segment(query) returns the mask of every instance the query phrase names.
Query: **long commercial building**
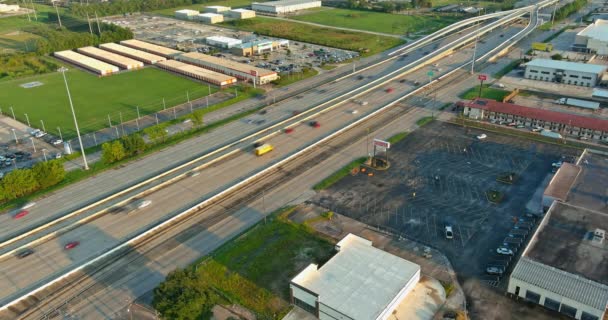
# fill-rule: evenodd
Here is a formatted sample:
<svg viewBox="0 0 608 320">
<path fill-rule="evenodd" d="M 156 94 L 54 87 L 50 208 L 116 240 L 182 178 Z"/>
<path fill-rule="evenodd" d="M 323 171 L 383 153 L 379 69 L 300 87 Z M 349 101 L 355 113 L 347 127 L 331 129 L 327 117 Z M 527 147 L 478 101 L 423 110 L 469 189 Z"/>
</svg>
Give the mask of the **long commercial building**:
<svg viewBox="0 0 608 320">
<path fill-rule="evenodd" d="M 134 39 L 129 39 L 131 40 L 126 40 L 120 41 L 120 44 L 131 48 L 147 52 L 152 54 L 161 56 L 167 58 L 172 58 L 183 53 L 182 51 L 177 50 L 162 46 Z"/>
<path fill-rule="evenodd" d="M 207 6 L 204 8 L 204 12 L 211 13 L 220 13 L 225 12 L 231 10 L 231 7 L 221 6 Z"/>
<path fill-rule="evenodd" d="M 219 23 L 224 21 L 224 17 L 222 14 L 210 13 L 200 13 L 202 14 L 198 14 L 195 18 L 195 20 L 205 23 L 212 24 Z"/>
<path fill-rule="evenodd" d="M 593 117 L 589 117 L 542 109 L 521 106 L 509 103 L 504 103 L 489 99 L 476 99 L 469 102 L 460 101 L 457 105 L 463 108 L 463 115 L 473 119 L 490 121 L 494 120 L 523 125 L 532 128 L 541 128 L 559 133 L 566 136 L 570 136 L 580 138 L 586 138 L 603 141 L 608 141 L 608 120 Z"/>
<path fill-rule="evenodd" d="M 256 2 L 252 3 L 252 9 L 258 12 L 280 15 L 307 9 L 314 8 L 322 6 L 322 2 L 313 0 L 282 0 L 280 1 L 272 1 L 260 3 Z"/>
<path fill-rule="evenodd" d="M 81 54 L 70 50 L 55 52 L 54 55 L 56 57 L 71 63 L 97 73 L 103 76 L 118 72 L 119 68 L 118 67 L 104 62 Z"/>
<path fill-rule="evenodd" d="M 237 83 L 237 79 L 234 77 L 226 75 L 185 63 L 174 60 L 160 61 L 156 65 L 161 68 L 191 77 L 195 79 L 207 82 L 222 87 Z"/>
<path fill-rule="evenodd" d="M 143 62 L 139 61 L 120 55 L 104 50 L 94 47 L 90 46 L 88 47 L 78 48 L 77 50 L 78 52 L 91 57 L 120 67 L 128 70 L 140 68 L 144 66 Z"/>
<path fill-rule="evenodd" d="M 523 76 L 527 79 L 546 81 L 589 87 L 596 86 L 607 68 L 606 66 L 591 64 L 545 59 L 534 59 L 526 64 L 525 75 Z"/>
<path fill-rule="evenodd" d="M 240 9 L 235 9 L 227 11 L 227 16 L 233 19 L 246 19 L 255 18 L 256 16 L 256 12 L 252 10 L 250 10 L 239 8 Z"/>
<path fill-rule="evenodd" d="M 181 9 L 183 10 L 178 10 L 174 12 L 176 18 L 186 20 L 194 20 L 194 19 L 199 13 L 199 11 L 187 9 Z"/>
<path fill-rule="evenodd" d="M 102 49 L 122 55 L 141 61 L 148 64 L 154 64 L 161 61 L 165 61 L 166 58 L 153 54 L 121 45 L 114 43 L 106 43 L 98 46 Z"/>
<path fill-rule="evenodd" d="M 279 78 L 278 74 L 275 72 L 241 63 L 215 57 L 195 52 L 189 52 L 176 57 L 176 59 L 185 62 L 199 66 L 203 68 L 223 73 L 245 81 L 255 81 L 256 84 L 266 84 Z"/>
<path fill-rule="evenodd" d="M 591 24 L 577 34 L 575 40 L 573 47 L 573 50 L 593 53 L 604 56 L 608 55 L 608 21 L 606 20 L 597 19 L 593 24 Z"/>
</svg>

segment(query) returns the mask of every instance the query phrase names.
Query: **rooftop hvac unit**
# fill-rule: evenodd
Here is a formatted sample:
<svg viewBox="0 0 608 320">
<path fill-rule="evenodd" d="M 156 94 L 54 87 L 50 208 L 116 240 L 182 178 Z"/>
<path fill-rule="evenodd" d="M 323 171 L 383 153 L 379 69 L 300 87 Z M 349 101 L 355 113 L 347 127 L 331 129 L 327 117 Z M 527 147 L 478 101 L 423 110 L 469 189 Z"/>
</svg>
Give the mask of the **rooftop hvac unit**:
<svg viewBox="0 0 608 320">
<path fill-rule="evenodd" d="M 596 228 L 593 234 L 593 237 L 592 242 L 599 245 L 603 244 L 605 237 L 605 230 L 597 228 Z"/>
</svg>

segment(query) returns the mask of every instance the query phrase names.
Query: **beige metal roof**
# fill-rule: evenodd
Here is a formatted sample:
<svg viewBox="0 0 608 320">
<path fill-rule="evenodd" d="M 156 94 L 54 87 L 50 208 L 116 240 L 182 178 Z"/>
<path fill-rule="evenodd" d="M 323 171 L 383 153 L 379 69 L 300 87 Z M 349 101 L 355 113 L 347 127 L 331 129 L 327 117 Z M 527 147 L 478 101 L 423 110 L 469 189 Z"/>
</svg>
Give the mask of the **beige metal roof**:
<svg viewBox="0 0 608 320">
<path fill-rule="evenodd" d="M 190 59 L 203 61 L 214 64 L 226 67 L 236 71 L 253 75 L 253 72 L 257 72 L 258 77 L 262 77 L 275 74 L 277 73 L 275 72 L 246 64 L 236 62 L 226 59 L 219 58 L 212 56 L 203 54 L 196 52 L 191 52 L 180 55 L 180 57 L 190 58 Z"/>
<path fill-rule="evenodd" d="M 135 59 L 139 59 L 140 58 L 151 63 L 155 63 L 157 62 L 166 60 L 166 58 L 139 50 L 128 47 L 114 43 L 107 43 L 99 45 L 100 48 L 112 51 L 119 52 L 120 54 L 124 54 L 129 56 Z"/>
<path fill-rule="evenodd" d="M 126 40 L 120 41 L 121 44 L 127 46 L 162 55 L 167 56 L 172 56 L 180 54 L 184 52 L 162 46 L 142 41 L 134 39 L 129 39 L 131 40 Z"/>
<path fill-rule="evenodd" d="M 566 162 L 564 162 L 555 175 L 551 180 L 548 186 L 545 190 L 544 195 L 553 197 L 553 198 L 565 201 L 570 190 L 581 170 L 579 166 Z"/>
<path fill-rule="evenodd" d="M 105 59 L 110 60 L 110 64 L 112 62 L 117 63 L 121 66 L 125 68 L 132 68 L 143 67 L 143 62 L 139 61 L 117 54 L 94 47 L 90 46 L 89 47 L 85 47 L 77 49 L 78 52 L 85 54 L 101 60 Z"/>
<path fill-rule="evenodd" d="M 54 55 L 60 58 L 73 61 L 76 63 L 82 64 L 83 66 L 99 72 L 100 73 L 104 74 L 108 72 L 118 72 L 119 68 L 118 67 L 96 59 L 92 58 L 70 50 L 55 52 Z"/>
<path fill-rule="evenodd" d="M 220 73 L 205 69 L 200 67 L 174 60 L 167 60 L 158 63 L 159 66 L 167 66 L 178 69 L 195 74 L 205 78 L 211 78 L 216 80 L 219 82 L 235 82 L 237 78 Z"/>
</svg>

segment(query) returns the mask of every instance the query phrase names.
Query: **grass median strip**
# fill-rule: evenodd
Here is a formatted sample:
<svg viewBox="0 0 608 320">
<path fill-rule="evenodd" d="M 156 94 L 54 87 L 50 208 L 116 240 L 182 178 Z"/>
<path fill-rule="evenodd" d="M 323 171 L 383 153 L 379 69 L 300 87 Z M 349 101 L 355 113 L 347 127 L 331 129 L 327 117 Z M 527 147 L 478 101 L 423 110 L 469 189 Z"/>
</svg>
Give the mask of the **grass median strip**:
<svg viewBox="0 0 608 320">
<path fill-rule="evenodd" d="M 419 127 L 421 127 L 433 121 L 434 119 L 434 117 L 430 116 L 426 116 L 428 117 L 424 117 L 417 120 L 416 123 Z"/>
<path fill-rule="evenodd" d="M 387 141 L 391 143 L 391 144 L 395 144 L 402 140 L 406 138 L 409 133 L 410 132 L 400 132 L 388 138 Z"/>
<path fill-rule="evenodd" d="M 340 169 L 336 172 L 324 179 L 320 182 L 313 186 L 313 190 L 319 191 L 328 188 L 343 178 L 349 175 L 352 171 L 352 170 L 357 168 L 367 160 L 364 156 L 353 161 Z"/>
</svg>

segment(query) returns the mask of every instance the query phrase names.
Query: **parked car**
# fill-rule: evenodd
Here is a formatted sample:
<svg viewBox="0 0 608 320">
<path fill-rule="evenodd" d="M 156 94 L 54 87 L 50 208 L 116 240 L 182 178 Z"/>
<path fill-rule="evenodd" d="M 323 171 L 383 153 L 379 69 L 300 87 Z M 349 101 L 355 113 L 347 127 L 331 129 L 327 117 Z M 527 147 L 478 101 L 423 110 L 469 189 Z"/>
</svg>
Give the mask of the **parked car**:
<svg viewBox="0 0 608 320">
<path fill-rule="evenodd" d="M 79 242 L 77 241 L 73 241 L 68 243 L 64 246 L 65 251 L 66 250 L 70 250 L 78 246 L 79 244 Z"/>
<path fill-rule="evenodd" d="M 54 145 L 59 145 L 63 143 L 64 142 L 60 139 L 55 139 L 51 141 L 51 144 Z"/>
<path fill-rule="evenodd" d="M 504 247 L 500 247 L 496 249 L 496 251 L 497 253 L 503 255 L 514 255 L 514 253 L 511 249 Z"/>
<path fill-rule="evenodd" d="M 487 138 L 487 135 L 485 134 L 479 134 L 481 135 L 477 135 L 477 139 L 479 140 L 483 140 Z"/>
<path fill-rule="evenodd" d="M 352 115 L 357 114 L 358 114 L 358 110 L 354 109 L 356 110 L 352 110 L 351 109 L 350 114 L 354 114 Z"/>
<path fill-rule="evenodd" d="M 446 239 L 453 239 L 453 229 L 451 225 L 446 225 L 445 228 L 445 235 Z"/>
<path fill-rule="evenodd" d="M 499 276 L 503 274 L 503 269 L 494 266 L 490 266 L 486 268 L 486 273 L 492 275 L 499 275 Z"/>
</svg>

